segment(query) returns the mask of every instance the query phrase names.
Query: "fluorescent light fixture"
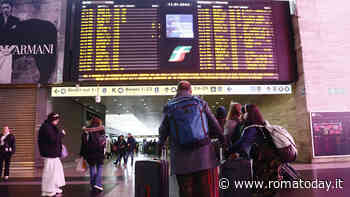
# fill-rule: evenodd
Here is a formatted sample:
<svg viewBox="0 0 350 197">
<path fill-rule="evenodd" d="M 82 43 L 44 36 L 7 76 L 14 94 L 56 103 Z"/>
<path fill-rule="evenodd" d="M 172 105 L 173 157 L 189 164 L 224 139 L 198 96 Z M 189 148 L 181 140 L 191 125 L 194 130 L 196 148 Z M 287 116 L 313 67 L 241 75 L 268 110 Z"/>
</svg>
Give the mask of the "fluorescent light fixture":
<svg viewBox="0 0 350 197">
<path fill-rule="evenodd" d="M 198 4 L 212 4 L 214 2 L 206 1 L 197 1 Z"/>
<path fill-rule="evenodd" d="M 224 1 L 221 2 L 219 1 L 214 2 L 217 4 L 228 4 L 228 2 L 224 2 Z"/>
</svg>

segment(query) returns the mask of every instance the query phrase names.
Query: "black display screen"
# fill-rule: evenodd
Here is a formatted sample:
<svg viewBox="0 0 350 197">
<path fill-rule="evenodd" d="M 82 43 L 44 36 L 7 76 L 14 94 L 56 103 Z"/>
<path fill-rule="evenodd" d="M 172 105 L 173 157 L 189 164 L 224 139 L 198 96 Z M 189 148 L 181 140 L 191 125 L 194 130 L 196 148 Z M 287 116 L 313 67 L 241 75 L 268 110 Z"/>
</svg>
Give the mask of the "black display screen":
<svg viewBox="0 0 350 197">
<path fill-rule="evenodd" d="M 164 1 L 148 1 L 140 3 L 136 1 L 88 1 L 84 0 L 79 2 L 78 9 L 78 29 L 75 34 L 74 65 L 77 70 L 79 81 L 112 81 L 160 83 L 165 83 L 177 80 L 187 80 L 210 83 L 220 80 L 227 82 L 291 82 L 295 80 L 296 72 L 295 57 L 293 51 L 291 21 L 288 2 L 260 1 L 186 1 L 182 2 Z"/>
</svg>

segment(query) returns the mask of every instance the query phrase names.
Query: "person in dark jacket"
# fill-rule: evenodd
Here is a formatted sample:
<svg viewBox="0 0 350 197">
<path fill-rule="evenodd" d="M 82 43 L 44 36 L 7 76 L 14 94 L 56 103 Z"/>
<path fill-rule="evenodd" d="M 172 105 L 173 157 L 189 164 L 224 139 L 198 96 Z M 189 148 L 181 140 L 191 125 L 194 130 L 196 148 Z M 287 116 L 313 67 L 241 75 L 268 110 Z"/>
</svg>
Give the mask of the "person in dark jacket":
<svg viewBox="0 0 350 197">
<path fill-rule="evenodd" d="M 254 144 L 260 144 L 264 142 L 264 137 L 263 133 L 260 128 L 253 126 L 255 125 L 259 125 L 261 126 L 265 124 L 265 122 L 261 113 L 257 106 L 254 104 L 247 104 L 242 107 L 243 119 L 242 127 L 243 127 L 242 131 L 241 136 L 237 141 L 235 141 L 229 149 L 229 152 L 233 154 L 231 154 L 231 158 L 235 158 L 240 157 L 249 158 L 253 157 L 251 151 Z"/>
<path fill-rule="evenodd" d="M 10 167 L 10 163 L 12 155 L 15 153 L 16 149 L 15 141 L 15 137 L 14 135 L 10 133 L 10 130 L 8 126 L 4 126 L 1 134 L 0 135 L 0 178 L 2 175 L 3 165 L 4 161 L 5 163 L 4 181 L 7 181 L 9 177 Z"/>
<path fill-rule="evenodd" d="M 170 137 L 170 159 L 171 173 L 176 175 L 180 191 L 180 197 L 200 196 L 201 197 L 213 197 L 218 195 L 218 185 L 216 184 L 218 181 L 217 167 L 219 164 L 217 161 L 214 148 L 210 142 L 201 145 L 201 146 L 188 149 L 184 149 L 179 143 L 176 137 L 174 137 L 171 133 L 170 115 L 168 111 L 168 105 L 166 105 L 163 110 L 164 115 L 159 128 L 159 145 L 163 147 L 167 138 Z M 221 143 L 225 144 L 225 140 L 222 129 L 220 125 L 211 111 L 207 103 L 199 98 L 193 98 L 192 93 L 191 84 L 187 81 L 180 81 L 177 86 L 177 93 L 174 99 L 168 102 L 175 102 L 179 99 L 199 99 L 202 104 L 203 110 L 205 114 L 207 125 L 209 129 L 209 136 L 218 136 Z M 210 135 L 212 133 L 215 135 Z"/>
<path fill-rule="evenodd" d="M 131 165 L 133 165 L 134 159 L 134 153 L 136 146 L 136 141 L 130 132 L 129 134 L 128 132 L 127 147 L 127 162 L 130 155 L 131 159 Z"/>
<path fill-rule="evenodd" d="M 0 35 L 3 35 L 3 33 L 10 33 L 10 30 L 15 29 L 19 22 L 20 22 L 19 18 L 16 17 L 12 15 L 13 7 L 13 5 L 11 1 L 7 0 L 3 0 L 0 4 L 1 11 L 0 18 Z"/>
<path fill-rule="evenodd" d="M 216 117 L 221 127 L 223 128 L 225 123 L 226 118 L 226 114 L 227 114 L 226 110 L 224 106 L 219 106 L 216 110 Z"/>
<path fill-rule="evenodd" d="M 60 159 L 62 152 L 62 139 L 65 134 L 64 130 L 60 131 L 57 127 L 60 120 L 60 115 L 54 112 L 49 114 L 47 119 L 41 126 L 39 130 L 38 141 L 39 148 L 40 154 L 43 158 L 44 162 L 44 167 L 42 177 L 42 183 L 41 187 L 42 191 L 42 196 L 54 196 L 58 193 L 62 193 L 61 187 L 65 185 L 65 181 L 63 167 Z"/>
<path fill-rule="evenodd" d="M 104 154 L 104 150 L 106 145 L 105 132 L 104 128 L 102 125 L 102 120 L 96 117 L 95 117 L 90 120 L 90 125 L 86 130 L 85 128 L 81 138 L 82 140 L 80 155 L 86 160 L 89 165 L 90 173 L 90 183 L 92 190 L 103 191 L 102 179 L 103 167 L 105 157 Z"/>
<path fill-rule="evenodd" d="M 124 140 L 124 136 L 122 135 L 118 137 L 117 145 L 118 149 L 117 158 L 115 162 L 114 163 L 115 165 L 119 165 L 120 167 L 121 163 L 121 159 L 123 158 L 124 164 L 125 167 L 127 163 L 127 142 Z"/>
</svg>

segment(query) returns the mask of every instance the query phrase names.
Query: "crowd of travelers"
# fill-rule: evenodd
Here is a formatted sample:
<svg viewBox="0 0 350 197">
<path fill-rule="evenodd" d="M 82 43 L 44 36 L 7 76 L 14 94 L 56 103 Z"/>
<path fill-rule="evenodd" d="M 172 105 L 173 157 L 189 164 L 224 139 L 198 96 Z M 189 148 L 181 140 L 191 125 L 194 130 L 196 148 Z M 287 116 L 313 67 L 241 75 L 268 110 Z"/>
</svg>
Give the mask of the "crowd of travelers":
<svg viewBox="0 0 350 197">
<path fill-rule="evenodd" d="M 182 81 L 178 83 L 176 96 L 165 105 L 163 112 L 163 118 L 159 130 L 159 142 L 160 146 L 164 146 L 168 136 L 170 140 L 170 159 L 171 173 L 176 175 L 179 187 L 180 197 L 198 196 L 205 197 L 215 197 L 221 194 L 217 183 L 219 175 L 221 160 L 225 160 L 236 166 L 243 165 L 253 165 L 246 167 L 252 170 L 254 174 L 253 179 L 268 182 L 268 181 L 285 180 L 295 180 L 299 176 L 288 163 L 296 160 L 297 152 L 294 140 L 288 132 L 282 127 L 275 125 L 270 125 L 264 118 L 257 105 L 253 104 L 246 104 L 242 105 L 232 101 L 227 112 L 224 106 L 218 107 L 215 115 L 211 111 L 207 102 L 200 98 L 192 95 L 192 91 L 191 84 L 187 81 Z M 262 188 L 255 188 L 248 192 L 257 196 L 273 196 L 278 190 L 273 188 L 264 187 Z M 237 174 L 228 174 L 233 178 L 244 171 L 238 169 Z M 231 193 L 226 196 L 237 196 Z M 218 143 L 211 143 L 216 139 Z M 221 146 L 222 151 L 219 151 Z"/>
<path fill-rule="evenodd" d="M 130 164 L 134 165 L 134 154 L 141 149 L 143 153 L 152 154 L 160 153 L 162 148 L 169 145 L 171 174 L 176 175 L 179 188 L 180 197 L 194 196 L 209 197 L 218 196 L 218 186 L 219 168 L 221 160 L 252 159 L 253 163 L 254 178 L 258 180 L 281 180 L 287 178 L 293 178 L 292 172 L 296 172 L 288 164 L 296 159 L 297 152 L 293 138 L 289 147 L 281 148 L 281 144 L 274 141 L 276 136 L 269 133 L 271 128 L 280 131 L 285 131 L 279 127 L 272 127 L 264 118 L 257 105 L 253 104 L 242 105 L 232 101 L 227 112 L 224 106 L 217 107 L 216 114 L 212 113 L 207 102 L 200 98 L 192 95 L 191 84 L 187 81 L 182 81 L 178 83 L 176 96 L 165 105 L 163 112 L 163 117 L 159 130 L 159 141 L 143 141 L 141 146 L 129 132 L 126 140 L 122 134 L 116 141 L 109 141 L 106 136 L 104 127 L 101 119 L 94 117 L 89 121 L 89 125 L 82 128 L 80 156 L 87 162 L 90 174 L 91 190 L 103 191 L 102 177 L 104 158 L 111 158 L 112 153 L 116 155 L 115 165 L 120 167 L 122 163 L 126 166 L 130 157 Z M 57 126 L 60 120 L 60 113 L 51 113 L 40 128 L 38 138 L 39 149 L 44 162 L 44 167 L 42 175 L 42 196 L 53 196 L 62 192 L 61 187 L 66 185 L 61 160 L 66 148 L 62 145 L 62 138 L 66 135 L 65 131 Z M 9 156 L 15 152 L 14 140 L 12 148 L 4 145 L 7 141 L 5 136 L 11 136 L 8 129 L 4 128 L 1 137 L 0 149 L 10 151 Z M 265 196 L 269 196 L 277 191 L 262 189 L 251 192 Z M 8 179 L 8 170 L 5 169 L 5 179 Z M 213 144 L 213 139 L 216 139 L 217 143 Z"/>
</svg>

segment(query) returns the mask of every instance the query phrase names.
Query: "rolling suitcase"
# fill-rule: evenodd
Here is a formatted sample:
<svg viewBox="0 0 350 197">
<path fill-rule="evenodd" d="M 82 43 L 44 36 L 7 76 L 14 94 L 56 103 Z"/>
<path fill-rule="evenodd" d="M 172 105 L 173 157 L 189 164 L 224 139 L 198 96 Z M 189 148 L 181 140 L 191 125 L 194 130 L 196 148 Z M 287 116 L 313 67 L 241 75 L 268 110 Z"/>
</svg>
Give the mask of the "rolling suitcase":
<svg viewBox="0 0 350 197">
<path fill-rule="evenodd" d="M 220 197 L 248 197 L 252 196 L 252 194 L 249 189 L 236 187 L 235 181 L 252 181 L 253 177 L 253 160 L 250 160 L 244 159 L 238 158 L 240 159 L 228 160 L 221 165 L 220 180 L 222 181 L 219 183 L 220 189 Z M 223 182 L 223 180 L 224 180 L 229 182 Z"/>
<path fill-rule="evenodd" d="M 162 158 L 159 160 L 150 160 L 136 161 L 135 166 L 135 197 L 169 197 L 169 164 L 166 158 L 166 150 L 162 150 Z"/>
</svg>

